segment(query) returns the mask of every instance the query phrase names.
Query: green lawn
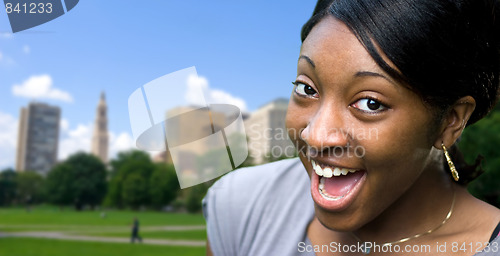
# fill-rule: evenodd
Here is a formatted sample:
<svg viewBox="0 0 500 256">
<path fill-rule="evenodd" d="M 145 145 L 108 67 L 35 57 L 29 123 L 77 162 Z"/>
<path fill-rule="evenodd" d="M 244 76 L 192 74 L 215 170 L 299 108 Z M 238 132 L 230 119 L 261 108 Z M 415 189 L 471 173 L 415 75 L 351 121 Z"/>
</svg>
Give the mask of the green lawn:
<svg viewBox="0 0 500 256">
<path fill-rule="evenodd" d="M 12 232 L 35 231 L 63 231 L 68 234 L 73 235 L 98 236 L 101 237 L 130 237 L 131 233 L 129 228 L 124 229 L 120 228 L 113 229 L 104 227 L 87 227 L 83 228 L 79 227 L 77 228 L 69 226 L 68 227 L 62 226 L 58 228 L 53 227 L 51 228 L 44 228 L 43 226 L 34 228 L 24 227 L 0 227 L 0 232 Z M 144 238 L 164 239 L 183 240 L 206 240 L 207 238 L 205 229 L 201 229 L 199 230 L 191 230 L 167 231 L 163 230 L 155 231 L 141 230 L 140 235 Z"/>
<path fill-rule="evenodd" d="M 22 208 L 0 208 L 0 233 L 31 231 L 56 231 L 71 235 L 79 235 L 99 237 L 106 237 L 129 238 L 131 225 L 134 216 L 140 219 L 140 234 L 145 240 L 152 239 L 185 240 L 200 241 L 206 240 L 205 222 L 201 214 L 166 213 L 149 211 L 127 211 L 107 210 L 105 219 L 101 217 L 101 211 L 87 211 L 77 212 L 69 208 L 60 211 L 58 207 L 44 206 L 33 208 L 31 213 Z M 0 256 L 64 256 L 84 256 L 145 255 L 149 256 L 162 255 L 178 255 L 182 256 L 199 255 L 205 255 L 205 247 L 174 246 L 141 244 L 95 242 L 79 241 L 13 237 L 0 238 Z M 196 226 L 194 230 L 163 230 L 164 226 Z"/>
<path fill-rule="evenodd" d="M 194 256 L 205 255 L 205 248 L 201 247 L 159 246 L 154 245 L 132 244 L 103 243 L 95 242 L 66 241 L 43 239 L 20 238 L 0 238 L 0 256 L 88 256 L 143 256 L 175 256 L 179 255 L 188 256 Z"/>
<path fill-rule="evenodd" d="M 27 212 L 22 208 L 0 208 L 0 225 L 5 224 L 14 225 L 12 224 L 25 225 L 67 225 L 76 226 L 80 225 L 87 226 L 126 226 L 131 224 L 134 217 L 138 217 L 142 226 L 175 225 L 206 225 L 202 214 L 193 214 L 167 213 L 148 211 L 143 212 L 106 210 L 106 218 L 101 218 L 101 211 L 87 211 L 77 212 L 69 208 L 60 211 L 58 207 L 51 207 L 45 206 L 43 207 L 35 207 L 31 212 Z"/>
</svg>

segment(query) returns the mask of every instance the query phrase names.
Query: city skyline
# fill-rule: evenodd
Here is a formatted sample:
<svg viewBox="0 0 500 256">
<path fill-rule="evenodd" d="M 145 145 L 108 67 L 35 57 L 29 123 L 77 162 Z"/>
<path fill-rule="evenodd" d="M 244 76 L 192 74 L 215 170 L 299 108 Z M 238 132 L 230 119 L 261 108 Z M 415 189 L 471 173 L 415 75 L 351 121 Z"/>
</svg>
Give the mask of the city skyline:
<svg viewBox="0 0 500 256">
<path fill-rule="evenodd" d="M 279 147 L 286 156 L 291 152 L 285 153 L 286 148 L 292 145 L 290 141 L 278 142 L 270 141 L 267 143 L 260 144 L 262 139 L 269 135 L 263 133 L 278 129 L 284 129 L 284 116 L 286 113 L 285 105 L 287 100 L 283 98 L 277 98 L 268 102 L 261 106 L 253 112 L 245 112 L 245 120 L 246 132 L 249 140 L 249 155 L 254 157 L 258 154 L 264 154 L 256 158 L 258 163 L 262 163 L 263 159 L 271 152 L 266 151 L 274 147 Z M 101 92 L 97 108 L 95 121 L 93 125 L 93 129 L 91 133 L 92 139 L 90 148 L 77 151 L 70 153 L 58 152 L 57 148 L 61 148 L 61 142 L 57 141 L 56 152 L 60 155 L 70 155 L 81 151 L 93 154 L 106 163 L 116 156 L 115 154 L 108 158 L 109 152 L 108 145 L 102 145 L 105 139 L 109 143 L 108 136 L 104 131 L 107 131 L 106 105 L 105 100 L 105 93 Z M 17 136 L 16 141 L 16 153 L 15 166 L 9 166 L 2 169 L 12 168 L 19 171 L 31 170 L 25 167 L 25 162 L 21 163 L 20 149 L 21 141 L 26 140 Z M 25 116 L 24 120 L 28 119 L 27 109 L 33 106 L 49 106 L 45 103 L 36 101 L 38 102 L 30 102 L 27 108 L 21 108 L 21 116 Z M 24 129 L 23 126 L 27 126 L 26 121 L 17 123 L 18 132 Z M 160 154 L 166 152 L 149 151 L 152 160 Z M 264 121 L 260 121 L 264 116 L 263 115 L 267 116 L 264 118 L 271 118 L 274 122 Z M 259 115 L 259 121 L 251 121 L 254 114 Z M 59 120 L 59 126 L 56 132 L 63 128 L 63 121 Z M 62 111 L 59 106 L 50 106 L 58 110 L 58 116 Z M 58 158 L 52 163 L 52 167 L 56 162 L 65 160 L 65 158 L 61 159 Z M 140 150 L 135 147 L 131 147 L 115 153 L 132 149 Z M 217 126 L 220 121 L 218 116 L 214 122 Z M 260 128 L 250 127 L 256 125 L 262 129 L 262 132 L 256 132 Z M 252 136 L 256 136 L 258 142 L 254 142 Z M 183 108 L 193 108 L 190 106 L 184 106 Z M 45 169 L 44 174 L 49 171 Z"/>
<path fill-rule="evenodd" d="M 191 66 L 196 66 L 200 76 L 199 82 L 205 85 L 210 95 L 250 112 L 276 98 L 289 97 L 296 74 L 296 65 L 300 47 L 300 28 L 312 13 L 315 3 L 310 1 L 235 3 L 184 1 L 142 1 L 140 5 L 133 2 L 120 2 L 120 6 L 108 1 L 82 1 L 69 13 L 55 20 L 29 30 L 12 34 L 5 11 L 0 11 L 0 104 L 0 169 L 14 166 L 19 108 L 34 100 L 62 107 L 59 161 L 79 150 L 90 152 L 95 114 L 94 110 L 101 90 L 107 94 L 109 124 L 109 157 L 113 158 L 119 151 L 134 148 L 126 107 L 128 96 L 138 87 L 155 78 Z"/>
</svg>

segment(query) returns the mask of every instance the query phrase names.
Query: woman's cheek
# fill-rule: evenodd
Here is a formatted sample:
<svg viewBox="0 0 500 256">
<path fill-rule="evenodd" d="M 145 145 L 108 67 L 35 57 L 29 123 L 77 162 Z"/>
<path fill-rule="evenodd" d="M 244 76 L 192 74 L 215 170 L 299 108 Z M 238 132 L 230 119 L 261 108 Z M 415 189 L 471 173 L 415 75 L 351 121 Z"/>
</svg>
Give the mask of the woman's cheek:
<svg viewBox="0 0 500 256">
<path fill-rule="evenodd" d="M 374 137 L 362 144 L 366 151 L 363 161 L 367 168 L 369 173 L 372 172 L 372 176 L 376 176 L 382 178 L 387 182 L 392 179 L 398 178 L 402 183 L 404 179 L 413 180 L 423 168 L 427 156 L 430 150 L 426 144 L 425 131 L 421 128 L 408 120 L 406 119 L 408 126 L 401 125 L 398 129 L 393 126 L 387 127 L 377 127 L 378 136 Z"/>
</svg>

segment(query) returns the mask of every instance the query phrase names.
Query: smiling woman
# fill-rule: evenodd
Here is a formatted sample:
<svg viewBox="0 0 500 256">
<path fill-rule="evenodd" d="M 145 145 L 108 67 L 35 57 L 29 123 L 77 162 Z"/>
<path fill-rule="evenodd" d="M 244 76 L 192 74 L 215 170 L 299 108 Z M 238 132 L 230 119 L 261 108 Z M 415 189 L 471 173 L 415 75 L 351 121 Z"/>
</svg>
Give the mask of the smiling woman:
<svg viewBox="0 0 500 256">
<path fill-rule="evenodd" d="M 378 255 L 496 255 L 500 253 L 499 236 L 500 210 L 473 197 L 466 191 L 465 185 L 480 174 L 479 159 L 473 167 L 461 162 L 455 144 L 464 128 L 485 116 L 497 101 L 500 64 L 500 32 L 495 15 L 500 15 L 497 0 L 424 0 L 420 1 L 406 0 L 319 1 L 311 18 L 302 28 L 302 42 L 297 71 L 286 119 L 289 135 L 299 151 L 299 158 L 236 171 L 224 177 L 210 189 L 203 203 L 209 242 L 208 254 L 219 255 L 345 255 L 373 254 Z M 377 136 L 358 136 L 374 129 Z M 452 155 L 448 154 L 448 148 L 453 148 Z"/>
</svg>

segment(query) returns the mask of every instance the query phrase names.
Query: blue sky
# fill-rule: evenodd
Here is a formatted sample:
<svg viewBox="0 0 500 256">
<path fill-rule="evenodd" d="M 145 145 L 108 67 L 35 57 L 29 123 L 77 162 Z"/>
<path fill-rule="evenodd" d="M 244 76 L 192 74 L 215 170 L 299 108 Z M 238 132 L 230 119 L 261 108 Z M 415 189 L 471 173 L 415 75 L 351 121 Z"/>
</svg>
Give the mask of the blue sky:
<svg viewBox="0 0 500 256">
<path fill-rule="evenodd" d="M 128 97 L 136 89 L 150 81 L 169 73 L 192 66 L 196 66 L 198 74 L 206 79 L 213 90 L 221 90 L 235 98 L 243 100 L 249 112 L 278 97 L 289 97 L 296 72 L 296 66 L 300 45 L 300 28 L 313 11 L 315 1 L 162 1 L 158 0 L 130 1 L 116 1 L 82 0 L 73 10 L 55 20 L 29 30 L 12 34 L 5 10 L 0 8 L 0 169 L 14 165 L 17 139 L 17 124 L 20 108 L 27 105 L 32 99 L 60 106 L 62 110 L 62 123 L 59 159 L 63 159 L 69 154 L 79 150 L 89 150 L 95 112 L 101 90 L 106 92 L 109 111 L 109 128 L 112 135 L 111 154 L 131 147 L 132 141 L 127 106 Z"/>
</svg>

